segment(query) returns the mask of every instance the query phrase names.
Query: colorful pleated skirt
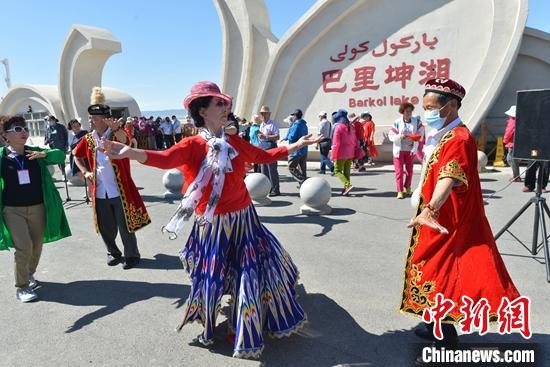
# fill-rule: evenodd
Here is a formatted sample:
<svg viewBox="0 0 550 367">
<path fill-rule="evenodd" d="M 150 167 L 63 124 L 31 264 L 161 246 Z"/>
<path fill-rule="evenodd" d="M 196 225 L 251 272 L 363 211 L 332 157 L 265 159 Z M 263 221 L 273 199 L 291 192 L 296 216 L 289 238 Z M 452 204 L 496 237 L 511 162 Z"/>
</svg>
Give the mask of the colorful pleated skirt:
<svg viewBox="0 0 550 367">
<path fill-rule="evenodd" d="M 240 211 L 215 216 L 212 224 L 201 225 L 195 222 L 188 240 L 180 253 L 180 257 L 192 283 L 190 293 L 187 300 L 185 314 L 180 329 L 186 324 L 195 321 L 200 321 L 204 329 L 198 340 L 207 345 L 213 342 L 216 319 L 221 310 L 221 302 L 223 294 L 229 294 L 231 298 L 228 319 L 229 328 L 235 333 L 234 352 L 233 356 L 241 358 L 258 358 L 264 347 L 264 334 L 274 337 L 288 336 L 300 329 L 307 320 L 306 314 L 296 300 L 295 287 L 298 277 L 298 270 L 287 253 L 272 233 L 262 225 L 254 207 L 250 206 Z"/>
</svg>

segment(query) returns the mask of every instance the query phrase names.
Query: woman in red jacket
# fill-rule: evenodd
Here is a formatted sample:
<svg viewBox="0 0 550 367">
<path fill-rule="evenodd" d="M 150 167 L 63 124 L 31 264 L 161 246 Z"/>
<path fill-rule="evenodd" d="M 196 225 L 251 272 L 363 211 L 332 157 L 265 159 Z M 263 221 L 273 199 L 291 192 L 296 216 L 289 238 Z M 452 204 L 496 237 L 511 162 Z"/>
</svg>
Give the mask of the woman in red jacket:
<svg viewBox="0 0 550 367">
<path fill-rule="evenodd" d="M 508 117 L 508 118 L 503 139 L 504 144 L 507 149 L 507 156 L 506 158 L 508 163 L 512 169 L 512 176 L 511 181 L 516 182 L 521 182 L 522 180 L 520 176 L 518 160 L 514 159 L 514 141 L 516 118 L 516 106 L 512 105 L 505 113 Z"/>
<path fill-rule="evenodd" d="M 189 275 L 192 285 L 186 306 L 185 316 L 179 328 L 192 321 L 200 321 L 205 329 L 196 340 L 206 346 L 213 343 L 216 318 L 221 309 L 221 300 L 224 293 L 232 296 L 231 311 L 228 316 L 230 327 L 235 333 L 233 357 L 259 357 L 264 347 L 263 334 L 264 330 L 274 337 L 287 336 L 298 330 L 306 321 L 306 315 L 296 300 L 294 287 L 298 278 L 298 270 L 287 253 L 272 233 L 261 224 L 244 183 L 245 163 L 267 164 L 285 158 L 291 153 L 307 145 L 316 144 L 320 139 L 312 139 L 310 135 L 303 137 L 296 143 L 266 151 L 253 146 L 236 135 L 228 136 L 222 131 L 231 107 L 231 97 L 221 93 L 217 85 L 211 82 L 199 82 L 194 85 L 184 103 L 200 131 L 198 135 L 184 139 L 166 151 L 161 152 L 136 149 L 114 142 L 104 141 L 106 153 L 114 159 L 129 158 L 144 164 L 165 169 L 181 167 L 185 178 L 184 197 L 177 211 L 163 230 L 168 231 L 173 239 L 194 213 L 195 219 L 191 234 L 179 255 Z"/>
</svg>

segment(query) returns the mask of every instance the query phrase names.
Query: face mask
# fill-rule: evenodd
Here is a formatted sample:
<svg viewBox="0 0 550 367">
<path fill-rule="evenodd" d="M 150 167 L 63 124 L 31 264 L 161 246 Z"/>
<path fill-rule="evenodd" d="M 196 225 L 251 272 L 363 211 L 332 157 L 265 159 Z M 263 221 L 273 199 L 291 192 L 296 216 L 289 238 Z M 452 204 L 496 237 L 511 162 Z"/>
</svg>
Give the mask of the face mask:
<svg viewBox="0 0 550 367">
<path fill-rule="evenodd" d="M 438 130 L 442 128 L 446 121 L 447 116 L 442 118 L 440 115 L 440 111 L 445 107 L 444 105 L 441 109 L 427 110 L 424 114 L 424 121 L 429 128 L 432 129 Z"/>
</svg>

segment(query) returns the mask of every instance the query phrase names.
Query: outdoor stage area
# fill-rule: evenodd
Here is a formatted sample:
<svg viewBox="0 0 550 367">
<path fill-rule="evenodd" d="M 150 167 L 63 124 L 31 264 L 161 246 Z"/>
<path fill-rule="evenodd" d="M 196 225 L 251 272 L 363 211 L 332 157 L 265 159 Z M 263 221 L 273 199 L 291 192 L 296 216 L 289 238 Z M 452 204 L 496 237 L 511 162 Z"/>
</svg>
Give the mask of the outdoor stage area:
<svg viewBox="0 0 550 367">
<path fill-rule="evenodd" d="M 91 208 L 84 204 L 67 210 L 73 236 L 56 243 L 46 245 L 36 277 L 43 285 L 37 291 L 40 301 L 24 305 L 16 300 L 13 282 L 13 251 L 0 252 L 0 366 L 11 366 L 326 366 L 343 365 L 366 366 L 409 366 L 411 351 L 419 340 L 411 330 L 422 320 L 399 313 L 405 256 L 410 232 L 406 226 L 413 212 L 410 201 L 395 199 L 393 166 L 378 166 L 351 177 L 355 188 L 350 197 L 339 197 L 342 185 L 336 177 L 324 176 L 333 187 L 332 214 L 322 217 L 299 215 L 301 203 L 295 183 L 283 162 L 280 167 L 282 196 L 276 197 L 271 206 L 258 208 L 263 223 L 278 237 L 301 271 L 298 289 L 299 300 L 308 315 L 309 323 L 298 335 L 279 340 L 268 339 L 261 361 L 250 361 L 231 358 L 232 348 L 225 340 L 225 316 L 220 315 L 216 344 L 208 349 L 189 344 L 201 330 L 200 324 L 186 325 L 179 334 L 174 330 L 183 317 L 183 305 L 189 290 L 189 282 L 177 256 L 192 225 L 174 242 L 160 232 L 176 208 L 178 202 L 166 202 L 163 197 L 162 170 L 132 164 L 133 177 L 148 208 L 153 223 L 137 233 L 142 260 L 138 268 L 130 270 L 107 266 L 104 246 L 94 229 Z M 532 342 L 545 349 L 550 345 L 550 285 L 546 280 L 542 249 L 535 258 L 507 233 L 497 243 L 518 290 L 531 299 Z M 510 170 L 506 168 L 481 174 L 484 196 L 494 195 L 485 207 L 492 229 L 495 234 L 532 195 L 521 192 L 522 183 L 513 183 L 505 191 L 494 193 L 508 184 Z M 460 338 L 465 342 L 524 342 L 519 334 L 500 336 L 494 326 L 486 336 L 470 335 Z M 516 235 L 530 245 L 534 207 L 512 227 Z M 84 191 L 82 187 L 69 187 L 72 199 L 82 198 Z M 316 176 L 318 164 L 309 162 L 309 176 Z M 550 355 L 547 350 L 541 365 L 550 365 Z M 62 182 L 56 182 L 63 199 L 66 195 Z M 417 185 L 419 170 L 417 166 L 413 185 Z"/>
</svg>

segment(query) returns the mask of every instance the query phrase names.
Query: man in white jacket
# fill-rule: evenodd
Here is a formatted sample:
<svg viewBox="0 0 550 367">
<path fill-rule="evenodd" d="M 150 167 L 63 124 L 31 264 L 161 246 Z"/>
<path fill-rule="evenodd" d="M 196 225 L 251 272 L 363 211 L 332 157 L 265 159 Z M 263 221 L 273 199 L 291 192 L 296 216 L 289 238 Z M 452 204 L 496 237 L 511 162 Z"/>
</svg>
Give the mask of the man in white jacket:
<svg viewBox="0 0 550 367">
<path fill-rule="evenodd" d="M 419 142 L 424 138 L 424 128 L 419 116 L 412 116 L 414 108 L 412 104 L 407 102 L 400 105 L 399 112 L 403 115 L 396 120 L 389 132 L 388 138 L 393 142 L 393 159 L 395 170 L 395 175 L 398 199 L 403 199 L 405 191 L 410 196 L 412 193 L 412 188 L 413 160 L 419 146 Z M 405 181 L 403 184 L 403 177 L 405 174 Z"/>
</svg>

